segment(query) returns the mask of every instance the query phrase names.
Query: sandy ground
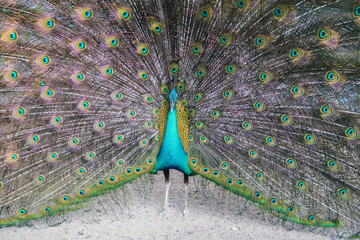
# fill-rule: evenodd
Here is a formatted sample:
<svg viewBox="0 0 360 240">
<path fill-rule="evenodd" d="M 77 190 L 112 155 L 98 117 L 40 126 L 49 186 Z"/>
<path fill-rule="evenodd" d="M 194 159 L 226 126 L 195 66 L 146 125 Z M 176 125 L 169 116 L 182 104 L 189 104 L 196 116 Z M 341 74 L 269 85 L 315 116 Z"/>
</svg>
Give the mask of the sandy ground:
<svg viewBox="0 0 360 240">
<path fill-rule="evenodd" d="M 176 171 L 172 171 L 168 213 L 165 218 L 161 215 L 165 193 L 165 186 L 163 174 L 155 175 L 153 189 L 149 189 L 147 184 L 141 187 L 137 184 L 128 184 L 127 190 L 121 192 L 121 199 L 127 199 L 128 203 L 124 204 L 120 201 L 107 200 L 102 206 L 94 202 L 95 206 L 65 215 L 66 220 L 59 216 L 48 221 L 52 225 L 58 221 L 64 221 L 63 223 L 50 227 L 46 224 L 37 222 L 33 227 L 12 227 L 0 229 L 0 239 L 10 240 L 16 239 L 116 239 L 134 240 L 139 239 L 266 239 L 289 240 L 305 239 L 309 240 L 322 239 L 337 239 L 322 234 L 317 229 L 314 234 L 307 229 L 298 228 L 289 231 L 284 228 L 281 223 L 272 224 L 269 218 L 265 217 L 261 211 L 250 208 L 245 211 L 239 211 L 239 207 L 235 207 L 232 195 L 219 189 L 211 191 L 204 190 L 198 191 L 193 178 L 190 177 L 188 203 L 189 215 L 185 217 L 181 216 L 184 206 L 184 187 L 182 174 Z M 98 202 L 105 202 L 101 197 Z"/>
</svg>

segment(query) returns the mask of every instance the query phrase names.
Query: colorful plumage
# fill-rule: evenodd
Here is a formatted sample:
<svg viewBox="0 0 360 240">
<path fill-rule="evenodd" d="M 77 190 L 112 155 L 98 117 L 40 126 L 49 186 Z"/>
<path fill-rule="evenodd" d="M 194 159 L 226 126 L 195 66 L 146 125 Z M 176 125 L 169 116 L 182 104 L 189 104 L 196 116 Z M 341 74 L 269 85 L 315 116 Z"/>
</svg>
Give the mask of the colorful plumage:
<svg viewBox="0 0 360 240">
<path fill-rule="evenodd" d="M 108 194 L 136 178 L 164 170 L 167 183 L 170 169 L 182 171 L 186 187 L 190 175 L 199 175 L 250 201 L 256 206 L 283 220 L 308 227 L 334 228 L 333 235 L 350 238 L 359 236 L 360 230 L 360 69 L 360 0 L 304 0 L 180 1 L 170 0 L 157 1 L 139 0 L 110 1 L 2 0 L 0 4 L 0 215 L 0 226 L 20 225 L 25 222 L 60 215 L 89 205 L 94 197 Z M 166 196 L 165 211 L 167 206 L 168 184 Z"/>
</svg>

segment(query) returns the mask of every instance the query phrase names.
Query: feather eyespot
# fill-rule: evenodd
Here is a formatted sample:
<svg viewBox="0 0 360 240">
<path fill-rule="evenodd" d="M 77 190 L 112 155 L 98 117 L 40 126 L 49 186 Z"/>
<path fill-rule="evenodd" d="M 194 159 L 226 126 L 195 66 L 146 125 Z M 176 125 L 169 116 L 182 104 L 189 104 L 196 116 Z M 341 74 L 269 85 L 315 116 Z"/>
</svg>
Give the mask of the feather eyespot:
<svg viewBox="0 0 360 240">
<path fill-rule="evenodd" d="M 348 139 L 354 139 L 358 138 L 358 134 L 357 130 L 353 127 L 349 127 L 345 130 L 345 134 Z"/>
<path fill-rule="evenodd" d="M 94 151 L 92 151 L 85 154 L 85 160 L 90 161 L 91 161 L 95 160 L 96 154 Z"/>
<path fill-rule="evenodd" d="M 76 175 L 80 177 L 81 176 L 85 174 L 86 173 L 86 169 L 83 167 L 81 167 L 76 170 Z"/>
<path fill-rule="evenodd" d="M 258 47 L 260 49 L 264 48 L 269 42 L 270 40 L 269 38 L 263 35 L 259 35 L 255 38 L 254 42 L 256 47 Z"/>
<path fill-rule="evenodd" d="M 49 66 L 51 62 L 51 58 L 48 55 L 42 54 L 40 55 L 36 58 L 36 63 L 40 66 L 44 68 Z"/>
<path fill-rule="evenodd" d="M 305 181 L 301 180 L 299 180 L 298 182 L 297 180 L 296 187 L 301 190 L 305 190 L 306 189 L 306 185 Z"/>
<path fill-rule="evenodd" d="M 125 137 L 121 134 L 117 134 L 113 136 L 113 142 L 117 144 L 119 144 L 123 142 L 124 138 Z"/>
<path fill-rule="evenodd" d="M 28 210 L 25 208 L 20 208 L 17 212 L 18 217 L 23 218 L 27 216 L 28 214 Z"/>
<path fill-rule="evenodd" d="M 74 72 L 76 73 L 72 74 L 71 78 L 74 82 L 79 84 L 83 82 L 85 79 L 85 75 L 81 72 Z"/>
<path fill-rule="evenodd" d="M 17 82 L 15 81 L 18 80 L 20 76 L 17 70 L 11 69 L 13 70 L 9 70 L 5 73 L 4 77 L 5 75 L 5 80 L 11 83 Z"/>
<path fill-rule="evenodd" d="M 234 92 L 233 91 L 229 89 L 230 90 L 224 90 L 222 94 L 223 98 L 226 98 L 224 99 L 229 100 L 234 96 Z"/>
<path fill-rule="evenodd" d="M 295 168 L 296 166 L 296 162 L 294 158 L 290 157 L 289 159 L 288 157 L 285 161 L 286 164 L 288 168 Z"/>
<path fill-rule="evenodd" d="M 123 94 L 119 91 L 114 91 L 111 95 L 111 99 L 112 99 L 117 102 L 122 100 L 123 98 Z"/>
<path fill-rule="evenodd" d="M 88 8 L 80 8 L 76 11 L 78 12 L 78 16 L 83 20 L 89 20 L 93 18 L 93 12 Z"/>
<path fill-rule="evenodd" d="M 292 60 L 293 58 L 293 61 L 298 60 L 303 56 L 304 56 L 304 51 L 302 49 L 298 48 L 292 48 L 290 51 L 289 56 Z"/>
<path fill-rule="evenodd" d="M 224 140 L 226 144 L 233 144 L 234 140 L 232 139 L 234 138 L 229 135 L 225 135 L 227 136 L 224 136 Z"/>
<path fill-rule="evenodd" d="M 145 44 L 139 44 L 137 47 L 137 52 L 139 55 L 146 56 L 148 55 L 150 51 L 148 46 Z"/>
<path fill-rule="evenodd" d="M 134 118 L 135 118 L 137 114 L 136 111 L 132 110 L 129 110 L 127 114 L 129 116 L 127 117 Z"/>
<path fill-rule="evenodd" d="M 161 23 L 157 22 L 153 22 L 151 25 L 151 30 L 157 34 L 160 34 L 163 30 L 163 25 Z"/>
<path fill-rule="evenodd" d="M 194 101 L 196 102 L 200 102 L 201 101 L 203 97 L 203 93 L 199 92 L 193 95 L 193 97 Z"/>
<path fill-rule="evenodd" d="M 248 152 L 249 155 L 251 159 L 257 159 L 259 156 L 258 152 L 256 152 L 258 151 L 254 149 L 250 149 Z"/>
<path fill-rule="evenodd" d="M 212 9 L 211 5 L 206 5 L 202 6 L 199 10 L 200 16 L 202 19 L 207 21 L 208 20 L 212 17 Z"/>
<path fill-rule="evenodd" d="M 267 136 L 269 137 L 266 137 L 265 141 L 267 146 L 272 147 L 276 145 L 276 139 L 273 137 Z"/>
<path fill-rule="evenodd" d="M 123 167 L 125 165 L 125 161 L 122 159 L 120 159 L 116 161 L 116 165 L 119 167 Z"/>
<path fill-rule="evenodd" d="M 308 215 L 307 217 L 307 221 L 312 224 L 316 223 L 316 219 L 317 220 L 315 216 L 313 215 Z"/>
<path fill-rule="evenodd" d="M 48 17 L 47 18 L 41 19 L 39 23 L 40 23 L 40 25 L 45 31 L 49 31 L 53 29 L 55 26 L 55 20 Z"/>
<path fill-rule="evenodd" d="M 304 137 L 305 143 L 309 145 L 315 144 L 316 142 L 315 136 L 311 134 L 306 134 Z"/>
<path fill-rule="evenodd" d="M 179 69 L 179 65 L 176 63 L 171 63 L 169 67 L 169 70 L 171 74 L 176 75 L 178 73 Z"/>
<path fill-rule="evenodd" d="M 249 6 L 250 2 L 250 0 L 241 0 L 237 1 L 237 8 L 241 11 L 246 11 Z"/>
<path fill-rule="evenodd" d="M 191 47 L 192 53 L 195 55 L 201 55 L 203 50 L 203 47 L 201 42 L 197 42 L 199 43 L 194 43 Z"/>
<path fill-rule="evenodd" d="M 262 71 L 259 75 L 259 78 L 261 82 L 265 84 L 269 82 L 273 79 L 273 77 L 269 72 L 265 71 L 263 73 Z"/>
<path fill-rule="evenodd" d="M 260 112 L 264 110 L 265 110 L 265 106 L 262 102 L 258 101 L 256 101 L 253 105 L 256 111 Z"/>
<path fill-rule="evenodd" d="M 221 46 L 226 47 L 230 45 L 231 41 L 231 35 L 230 33 L 226 33 L 221 35 L 220 36 L 218 41 L 220 45 Z"/>
<path fill-rule="evenodd" d="M 203 135 L 198 138 L 200 138 L 200 142 L 205 143 L 203 144 L 208 144 L 209 143 L 209 139 L 205 136 Z"/>
<path fill-rule="evenodd" d="M 146 159 L 146 164 L 150 166 L 154 166 L 156 163 L 156 162 L 155 158 L 149 157 Z"/>
<path fill-rule="evenodd" d="M 284 114 L 286 115 L 282 115 L 281 120 L 282 125 L 285 126 L 291 125 L 293 122 L 292 117 L 290 115 Z"/>
<path fill-rule="evenodd" d="M 45 182 L 46 180 L 45 176 L 44 175 L 40 175 L 36 177 L 35 180 L 37 184 L 40 184 Z"/>
<path fill-rule="evenodd" d="M 292 96 L 292 97 L 297 98 L 303 95 L 304 93 L 304 89 L 299 85 L 293 85 L 290 90 L 290 92 Z"/>
<path fill-rule="evenodd" d="M 177 84 L 177 88 L 176 86 L 178 92 L 180 92 L 178 93 L 184 92 L 185 88 L 185 83 L 182 81 L 181 81 Z"/>
<path fill-rule="evenodd" d="M 212 110 L 211 112 L 210 110 L 210 115 L 214 120 L 218 119 L 221 115 L 220 111 L 216 110 Z"/>
<path fill-rule="evenodd" d="M 79 189 L 76 194 L 77 197 L 82 198 L 86 197 L 87 193 L 88 192 L 84 189 Z"/>
<path fill-rule="evenodd" d="M 225 170 L 229 168 L 229 164 L 225 161 L 224 161 L 220 163 L 220 167 Z"/>
<path fill-rule="evenodd" d="M 338 193 L 338 197 L 339 196 L 343 199 L 348 199 L 349 197 L 349 191 L 347 189 L 343 188 L 339 188 L 337 192 Z"/>
<path fill-rule="evenodd" d="M 236 73 L 237 69 L 237 68 L 234 64 L 230 64 L 226 66 L 225 69 L 226 73 L 231 75 Z"/>
<path fill-rule="evenodd" d="M 241 187 L 245 187 L 245 183 L 243 179 L 242 180 L 241 178 L 237 180 L 237 186 Z"/>
<path fill-rule="evenodd" d="M 1 37 L 1 41 L 2 40 L 10 44 L 11 44 L 17 41 L 18 39 L 18 33 L 14 30 L 9 30 L 5 32 L 4 32 Z"/>
<path fill-rule="evenodd" d="M 26 109 L 23 107 L 17 107 L 13 110 L 12 115 L 12 116 L 18 119 L 20 119 L 24 118 L 27 113 Z"/>
<path fill-rule="evenodd" d="M 337 161 L 335 160 L 329 160 L 327 163 L 327 165 L 330 171 L 337 171 L 339 169 L 339 165 Z"/>
<path fill-rule="evenodd" d="M 326 41 L 330 40 L 333 35 L 331 30 L 327 28 L 322 28 L 318 30 L 318 32 L 317 36 L 320 41 Z"/>
<path fill-rule="evenodd" d="M 140 146 L 143 147 L 147 146 L 148 144 L 148 140 L 146 139 L 141 139 L 140 142 Z"/>
<path fill-rule="evenodd" d="M 253 127 L 251 123 L 252 122 L 246 121 L 245 120 L 242 124 L 242 127 L 245 131 L 249 131 L 253 129 Z"/>
<path fill-rule="evenodd" d="M 207 72 L 206 68 L 204 67 L 199 67 L 196 72 L 196 77 L 200 79 L 205 77 Z"/>
<path fill-rule="evenodd" d="M 277 199 L 278 198 L 273 197 L 269 199 L 269 202 L 271 206 L 277 206 L 279 202 Z"/>
<path fill-rule="evenodd" d="M 261 200 L 263 196 L 261 192 L 257 191 L 253 192 L 252 191 L 252 196 L 254 199 L 255 200 Z"/>
<path fill-rule="evenodd" d="M 147 103 L 149 104 L 153 102 L 153 98 L 152 95 L 147 95 L 143 96 L 143 98 L 146 104 Z"/>
<path fill-rule="evenodd" d="M 265 178 L 264 177 L 262 172 L 257 172 L 255 175 L 256 179 L 260 181 L 261 181 Z"/>
<path fill-rule="evenodd" d="M 129 19 L 131 16 L 130 10 L 127 8 L 118 8 L 117 11 L 118 18 L 125 21 Z"/>
<path fill-rule="evenodd" d="M 28 144 L 33 145 L 33 146 L 38 144 L 40 140 L 40 136 L 35 134 L 34 135 L 30 135 L 28 138 Z"/>
<path fill-rule="evenodd" d="M 119 41 L 116 37 L 112 36 L 109 36 L 105 38 L 105 41 L 108 47 L 115 48 L 119 45 Z"/>
</svg>

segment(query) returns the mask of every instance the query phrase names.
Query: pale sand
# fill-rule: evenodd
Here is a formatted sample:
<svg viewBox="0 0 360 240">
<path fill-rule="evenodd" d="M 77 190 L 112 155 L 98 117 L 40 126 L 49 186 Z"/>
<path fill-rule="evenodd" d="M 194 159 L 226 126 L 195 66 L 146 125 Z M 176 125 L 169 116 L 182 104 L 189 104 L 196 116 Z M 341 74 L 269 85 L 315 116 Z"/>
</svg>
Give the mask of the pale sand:
<svg viewBox="0 0 360 240">
<path fill-rule="evenodd" d="M 168 213 L 165 219 L 160 214 L 162 210 L 165 193 L 165 187 L 164 178 L 162 173 L 155 176 L 153 191 L 143 199 L 134 189 L 134 184 L 127 187 L 131 195 L 128 200 L 128 204 L 123 213 L 119 210 L 115 210 L 116 214 L 107 213 L 99 207 L 78 211 L 66 216 L 67 221 L 55 227 L 49 227 L 43 224 L 40 230 L 30 227 L 12 227 L 0 229 L 0 240 L 24 239 L 124 239 L 129 240 L 134 239 L 266 239 L 289 240 L 305 239 L 309 240 L 322 239 L 336 239 L 316 233 L 310 233 L 307 229 L 285 230 L 279 223 L 274 225 L 265 220 L 260 211 L 247 210 L 240 215 L 235 207 L 230 210 L 226 207 L 219 208 L 217 201 L 214 197 L 208 198 L 198 191 L 191 176 L 189 185 L 188 208 L 190 214 L 182 218 L 182 213 L 184 205 L 184 188 L 182 174 L 176 171 L 171 171 L 171 184 Z M 86 220 L 94 217 L 94 211 L 98 218 L 97 222 Z"/>
</svg>

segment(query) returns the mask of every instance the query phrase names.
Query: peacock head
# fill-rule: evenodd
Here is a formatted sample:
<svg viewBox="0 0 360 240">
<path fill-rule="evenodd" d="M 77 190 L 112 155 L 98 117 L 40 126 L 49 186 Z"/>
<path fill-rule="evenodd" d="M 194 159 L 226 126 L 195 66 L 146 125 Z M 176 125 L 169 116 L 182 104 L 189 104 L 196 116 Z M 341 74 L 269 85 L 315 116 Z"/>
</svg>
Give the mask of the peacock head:
<svg viewBox="0 0 360 240">
<path fill-rule="evenodd" d="M 171 112 L 172 112 L 174 107 L 175 107 L 177 98 L 178 94 L 177 96 L 176 90 L 173 89 L 170 93 L 169 97 L 170 103 Z"/>
</svg>

